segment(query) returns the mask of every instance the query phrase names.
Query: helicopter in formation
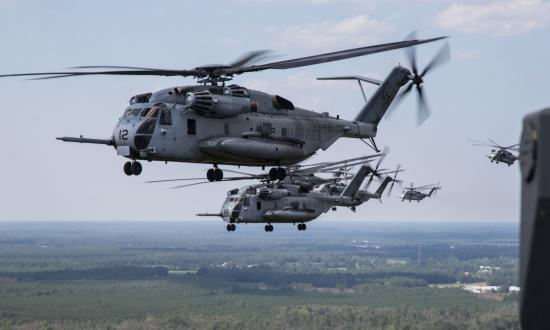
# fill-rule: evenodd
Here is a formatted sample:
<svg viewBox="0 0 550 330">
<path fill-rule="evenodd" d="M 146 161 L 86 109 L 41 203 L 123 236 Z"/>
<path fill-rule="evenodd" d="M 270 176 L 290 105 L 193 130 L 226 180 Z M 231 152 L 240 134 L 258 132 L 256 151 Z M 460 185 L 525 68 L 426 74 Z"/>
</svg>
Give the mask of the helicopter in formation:
<svg viewBox="0 0 550 330">
<path fill-rule="evenodd" d="M 441 189 L 440 184 L 434 185 L 434 184 L 416 187 L 411 183 L 410 187 L 405 188 L 401 196 L 400 195 L 401 201 L 409 200 L 409 202 L 414 201 L 419 202 L 423 200 L 427 197 L 433 197 L 437 191 Z M 429 192 L 423 192 L 427 190 Z"/>
<path fill-rule="evenodd" d="M 471 140 L 472 145 L 477 146 L 492 147 L 491 153 L 487 157 L 491 162 L 499 163 L 504 163 L 510 166 L 518 159 L 518 156 L 512 153 L 511 151 L 519 151 L 519 144 L 516 144 L 508 146 L 502 146 L 490 139 L 488 139 L 489 143 Z"/>
<path fill-rule="evenodd" d="M 297 164 L 312 156 L 320 149 L 325 150 L 341 137 L 361 139 L 377 151 L 375 139 L 379 122 L 394 99 L 406 94 L 416 87 L 419 103 L 419 118 L 425 118 L 429 113 L 422 89 L 423 79 L 426 73 L 449 59 L 448 43 L 443 47 L 422 71 L 418 71 L 414 49 L 416 45 L 437 41 L 446 38 L 417 39 L 412 33 L 406 40 L 256 65 L 270 54 L 266 51 L 250 52 L 228 65 L 207 65 L 188 70 L 163 69 L 121 66 L 84 66 L 73 68 L 73 71 L 5 74 L 0 77 L 33 77 L 37 80 L 96 75 L 151 76 L 170 76 L 195 77 L 199 85 L 169 88 L 133 96 L 128 106 L 116 124 L 111 137 L 104 139 L 77 137 L 58 137 L 60 141 L 106 145 L 114 147 L 118 155 L 129 158 L 123 167 L 125 175 L 139 175 L 142 171 L 140 160 L 153 161 L 202 163 L 214 165 L 205 173 L 208 181 L 221 181 L 225 175 L 219 165 L 226 165 L 272 167 L 269 171 L 269 178 L 283 180 L 286 176 L 285 165 Z M 349 120 L 300 108 L 291 101 L 279 95 L 273 95 L 233 84 L 226 85 L 235 75 L 272 69 L 289 69 L 346 59 L 408 47 L 410 70 L 400 66 L 394 68 L 353 120 Z M 398 95 L 399 90 L 408 83 L 407 87 Z"/>
<path fill-rule="evenodd" d="M 229 191 L 219 213 L 201 213 L 196 216 L 204 216 L 221 217 L 227 224 L 227 231 L 236 231 L 236 224 L 265 223 L 264 231 L 269 232 L 273 231 L 273 223 L 293 223 L 301 231 L 306 230 L 306 223 L 337 207 L 346 207 L 354 211 L 356 207 L 372 199 L 380 199 L 385 189 L 391 182 L 390 191 L 393 187 L 398 173 L 402 171 L 398 166 L 397 171 L 379 170 L 380 160 L 374 170 L 368 164 L 372 159 L 378 157 L 383 158 L 384 154 L 378 154 L 333 162 L 328 162 L 308 165 L 290 166 L 286 168 L 289 174 L 284 180 L 272 181 L 267 173 L 259 174 L 252 174 L 233 171 L 245 175 L 225 178 L 222 181 L 252 180 L 260 180 L 258 184 L 249 185 Z M 394 175 L 385 177 L 380 186 L 374 193 L 368 192 L 367 187 L 361 190 L 361 185 L 365 178 L 370 175 L 369 185 L 373 177 L 380 177 L 387 174 Z M 203 181 L 172 187 L 181 188 L 201 184 L 212 183 L 201 178 L 187 178 L 183 179 L 175 179 L 148 181 L 148 183 L 170 182 L 188 180 L 201 180 Z M 359 171 L 354 175 L 349 175 L 349 168 L 361 164 Z M 329 178 L 322 178 L 317 174 L 336 174 Z"/>
</svg>

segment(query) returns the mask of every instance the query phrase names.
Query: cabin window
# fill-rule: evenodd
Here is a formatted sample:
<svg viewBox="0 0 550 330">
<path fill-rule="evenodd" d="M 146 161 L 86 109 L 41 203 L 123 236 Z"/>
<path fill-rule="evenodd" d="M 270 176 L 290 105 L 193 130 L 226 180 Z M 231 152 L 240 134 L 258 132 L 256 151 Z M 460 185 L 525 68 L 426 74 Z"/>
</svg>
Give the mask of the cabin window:
<svg viewBox="0 0 550 330">
<path fill-rule="evenodd" d="M 288 135 L 288 131 L 287 133 L 288 129 L 285 127 L 284 126 L 281 130 L 281 134 L 283 137 L 287 137 Z"/>
<path fill-rule="evenodd" d="M 159 122 L 160 125 L 172 125 L 172 121 L 171 112 L 167 109 L 163 109 L 161 112 Z"/>
<path fill-rule="evenodd" d="M 243 205 L 246 206 L 250 206 L 250 199 L 247 197 L 246 196 L 243 200 Z"/>
<path fill-rule="evenodd" d="M 229 125 L 230 124 L 226 123 L 224 125 L 224 133 L 227 135 L 229 135 Z"/>
<path fill-rule="evenodd" d="M 261 210 L 262 207 L 261 202 L 258 201 L 256 204 L 257 208 L 257 210 Z"/>
<path fill-rule="evenodd" d="M 250 111 L 253 112 L 257 112 L 258 108 L 258 103 L 256 101 L 252 101 L 250 107 Z"/>
<path fill-rule="evenodd" d="M 187 134 L 190 135 L 196 135 L 196 120 L 194 119 L 188 119 L 187 122 Z"/>
</svg>

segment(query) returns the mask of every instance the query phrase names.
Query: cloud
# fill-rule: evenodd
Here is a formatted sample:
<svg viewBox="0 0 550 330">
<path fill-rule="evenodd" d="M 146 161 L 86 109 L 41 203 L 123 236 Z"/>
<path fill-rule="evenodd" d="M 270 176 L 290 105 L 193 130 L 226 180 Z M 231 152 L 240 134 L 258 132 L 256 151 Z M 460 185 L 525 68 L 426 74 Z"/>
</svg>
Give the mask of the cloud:
<svg viewBox="0 0 550 330">
<path fill-rule="evenodd" d="M 285 47 L 294 46 L 299 46 L 309 48 L 332 48 L 337 46 L 363 45 L 376 42 L 379 36 L 392 28 L 390 23 L 372 18 L 366 15 L 358 15 L 338 21 L 328 20 L 301 25 L 290 26 L 282 31 L 278 31 L 273 27 L 270 31 L 281 35 L 281 42 Z"/>
<path fill-rule="evenodd" d="M 507 1 L 498 1 L 485 4 L 452 4 L 442 12 L 438 14 L 435 20 L 435 24 L 440 27 L 468 33 L 472 33 L 487 34 L 495 36 L 510 36 L 524 34 L 536 30 L 545 28 L 550 25 L 550 2 L 539 0 L 511 0 Z"/>
</svg>

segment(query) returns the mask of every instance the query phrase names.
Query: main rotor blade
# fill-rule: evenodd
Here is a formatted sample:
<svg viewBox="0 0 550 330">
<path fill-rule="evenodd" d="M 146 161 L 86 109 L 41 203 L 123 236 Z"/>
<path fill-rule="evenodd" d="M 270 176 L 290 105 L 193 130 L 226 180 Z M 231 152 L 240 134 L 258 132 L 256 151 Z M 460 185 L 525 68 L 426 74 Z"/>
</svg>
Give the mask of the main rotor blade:
<svg viewBox="0 0 550 330">
<path fill-rule="evenodd" d="M 228 181 L 250 180 L 254 180 L 258 178 L 248 177 L 229 177 L 227 178 L 223 178 L 222 180 L 218 181 L 207 181 L 199 182 L 183 185 L 178 186 L 170 187 L 170 189 L 175 189 L 187 187 L 197 185 L 211 183 L 216 183 Z"/>
<path fill-rule="evenodd" d="M 202 73 L 198 70 L 151 70 L 148 69 L 144 70 L 126 70 L 104 71 L 97 71 L 55 72 L 28 73 L 12 74 L 8 74 L 0 75 L 0 78 L 13 77 L 37 76 L 42 78 L 35 78 L 35 80 L 48 79 L 62 78 L 79 76 L 98 75 L 113 75 L 136 76 L 184 76 L 182 77 L 191 76 L 196 76 Z"/>
<path fill-rule="evenodd" d="M 274 52 L 267 50 L 257 50 L 255 51 L 251 51 L 244 54 L 230 64 L 231 67 L 239 68 L 240 67 L 250 64 L 256 63 L 270 56 L 268 55 Z"/>
<path fill-rule="evenodd" d="M 489 142 L 494 144 L 495 146 L 499 148 L 503 148 L 504 147 L 500 145 L 493 140 L 492 139 L 488 139 Z"/>
<path fill-rule="evenodd" d="M 504 149 L 512 149 L 512 150 L 519 146 L 519 144 L 513 144 L 515 145 L 512 145 L 508 146 L 502 148 Z"/>
<path fill-rule="evenodd" d="M 420 75 L 420 77 L 423 77 L 426 73 L 435 68 L 445 63 L 450 60 L 450 49 L 449 44 L 447 41 L 442 48 L 439 51 L 432 59 L 429 63 L 424 69 Z"/>
<path fill-rule="evenodd" d="M 376 155 L 371 155 L 353 158 L 335 162 L 329 162 L 317 164 L 314 164 L 314 166 L 308 165 L 304 165 L 304 167 L 291 171 L 291 175 L 305 175 L 315 173 L 320 171 L 323 169 L 330 167 L 338 167 L 342 164 L 354 162 L 359 161 L 365 161 L 372 158 L 380 157 L 380 154 L 374 154 Z"/>
<path fill-rule="evenodd" d="M 219 71 L 226 74 L 239 74 L 247 72 L 253 72 L 270 69 L 286 69 L 306 66 L 336 61 L 351 58 L 368 55 L 381 52 L 408 47 L 431 42 L 447 38 L 445 35 L 444 37 L 440 37 L 420 40 L 415 39 L 369 46 L 345 50 L 322 54 L 293 59 L 246 67 L 238 68 L 223 68 Z"/>
<path fill-rule="evenodd" d="M 158 183 L 167 182 L 184 181 L 188 181 L 205 180 L 204 176 L 201 178 L 184 178 L 170 179 L 156 180 L 146 181 L 143 183 Z M 221 181 L 228 181 L 247 180 L 253 180 L 261 178 L 263 178 L 263 176 L 249 176 L 245 177 L 227 177 L 222 179 Z M 219 181 L 207 181 L 213 183 L 217 182 L 221 182 Z"/>
<path fill-rule="evenodd" d="M 144 70 L 157 70 L 162 71 L 165 69 L 151 68 L 142 67 L 126 66 L 119 66 L 105 65 L 103 66 L 81 66 L 71 67 L 68 69 L 123 69 Z"/>
</svg>

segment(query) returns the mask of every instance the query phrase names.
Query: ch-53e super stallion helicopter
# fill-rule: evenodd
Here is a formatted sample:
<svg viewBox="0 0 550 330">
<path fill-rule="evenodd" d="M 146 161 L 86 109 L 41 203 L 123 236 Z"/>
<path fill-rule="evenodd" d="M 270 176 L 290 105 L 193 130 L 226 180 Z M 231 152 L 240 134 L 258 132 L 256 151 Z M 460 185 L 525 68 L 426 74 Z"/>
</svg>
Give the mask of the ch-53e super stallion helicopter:
<svg viewBox="0 0 550 330">
<path fill-rule="evenodd" d="M 287 167 L 288 175 L 284 180 L 272 181 L 267 174 L 252 174 L 237 172 L 246 176 L 227 177 L 222 181 L 253 180 L 261 180 L 261 183 L 230 190 L 219 213 L 208 213 L 196 214 L 200 216 L 220 217 L 227 223 L 227 231 L 235 231 L 237 223 L 265 223 L 265 232 L 273 231 L 273 223 L 290 223 L 297 224 L 298 230 L 306 230 L 306 222 L 313 220 L 337 206 L 348 207 L 355 211 L 355 208 L 371 199 L 380 199 L 383 192 L 391 181 L 390 191 L 396 181 L 397 174 L 400 170 L 394 171 L 378 170 L 379 162 L 375 170 L 366 164 L 373 158 L 383 156 L 383 154 L 359 157 L 342 161 Z M 386 177 L 378 189 L 373 193 L 360 189 L 361 184 L 368 175 L 380 177 L 384 174 L 390 174 L 396 172 L 394 177 Z M 334 173 L 342 164 L 346 167 L 362 165 L 361 169 L 353 177 L 339 175 L 335 177 L 327 178 L 318 177 L 317 173 L 322 174 Z M 170 182 L 188 180 L 204 180 L 200 178 L 188 178 L 184 179 L 176 179 L 149 181 L 149 183 Z M 172 187 L 181 188 L 201 184 L 209 184 L 209 180 Z M 351 179 L 350 184 L 342 184 L 341 181 Z"/>
<path fill-rule="evenodd" d="M 509 151 L 519 151 L 519 144 L 516 144 L 508 146 L 502 146 L 490 139 L 488 139 L 489 143 L 472 140 L 469 141 L 475 146 L 483 146 L 496 148 L 491 150 L 491 153 L 486 157 L 490 159 L 491 163 L 496 162 L 497 164 L 500 162 L 504 163 L 510 166 L 518 159 L 518 156 Z"/>
<path fill-rule="evenodd" d="M 441 189 L 440 184 L 434 185 L 435 184 L 416 187 L 413 186 L 413 183 L 411 183 L 410 187 L 405 188 L 402 195 L 400 197 L 402 201 L 408 200 L 409 202 L 414 201 L 419 202 L 427 197 L 432 197 L 437 191 Z M 430 191 L 424 194 L 423 190 L 428 190 Z"/>
<path fill-rule="evenodd" d="M 251 52 L 228 65 L 206 65 L 187 70 L 162 69 L 120 66 L 83 66 L 75 68 L 82 71 L 47 72 L 0 75 L 0 77 L 34 76 L 38 79 L 49 79 L 92 75 L 169 76 L 195 77 L 201 85 L 168 88 L 156 92 L 137 95 L 130 99 L 130 104 L 118 121 L 110 139 L 93 139 L 81 137 L 59 137 L 60 141 L 109 145 L 115 147 L 117 154 L 133 160 L 124 164 L 124 172 L 128 175 L 139 175 L 143 168 L 137 160 L 185 162 L 214 164 L 206 173 L 207 180 L 216 181 L 223 179 L 223 171 L 217 167 L 221 164 L 251 166 L 274 166 L 269 172 L 272 179 L 283 179 L 286 174 L 281 165 L 296 164 L 308 158 L 320 149 L 326 150 L 340 137 L 369 139 L 371 146 L 377 149 L 374 140 L 379 122 L 402 86 L 411 82 L 402 94 L 408 93 L 415 85 L 419 96 L 419 111 L 425 114 L 429 113 L 423 97 L 421 85 L 425 74 L 448 59 L 449 53 L 447 44 L 420 73 L 417 68 L 414 47 L 410 48 L 409 56 L 412 72 L 400 66 L 394 68 L 383 82 L 374 82 L 381 85 L 353 121 L 295 107 L 292 102 L 278 95 L 272 95 L 235 85 L 224 85 L 236 75 L 271 69 L 288 69 L 335 61 L 408 47 L 439 40 L 446 37 L 419 40 L 412 34 L 405 41 L 389 43 L 263 64 L 255 64 L 266 57 L 267 51 Z"/>
</svg>

